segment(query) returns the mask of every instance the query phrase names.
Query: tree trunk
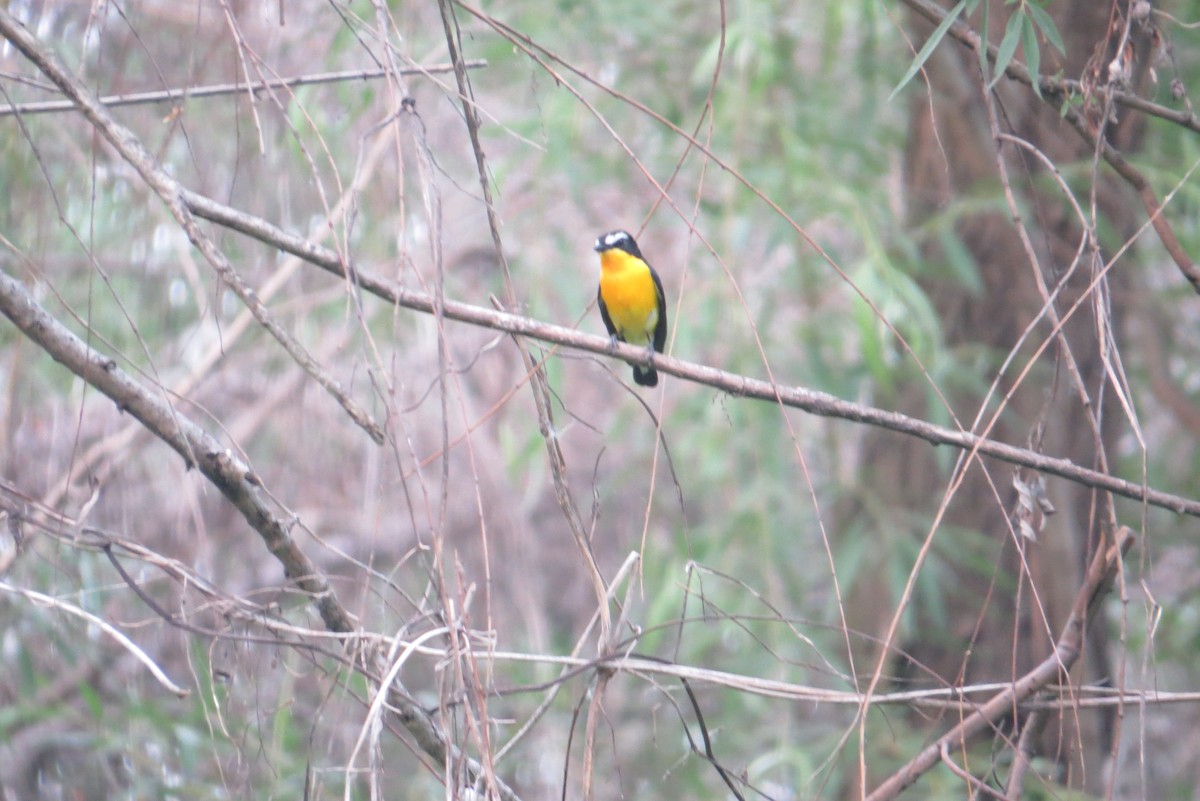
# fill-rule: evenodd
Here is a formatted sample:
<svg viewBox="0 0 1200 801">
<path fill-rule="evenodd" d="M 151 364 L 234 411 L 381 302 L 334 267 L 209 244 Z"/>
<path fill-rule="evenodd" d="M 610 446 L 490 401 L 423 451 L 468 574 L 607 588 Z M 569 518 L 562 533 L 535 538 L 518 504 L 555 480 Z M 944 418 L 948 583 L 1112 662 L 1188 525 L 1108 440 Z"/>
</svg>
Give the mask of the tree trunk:
<svg viewBox="0 0 1200 801">
<path fill-rule="evenodd" d="M 1023 674 L 1050 652 L 1080 583 L 1084 565 L 1108 516 L 1104 501 L 1082 487 L 1049 477 L 1045 491 L 1056 509 L 1035 543 L 1013 536 L 1009 521 L 1015 502 L 1012 467 L 985 460 L 992 484 L 975 465 L 950 503 L 934 545 L 951 565 L 941 582 L 947 619 L 935 623 L 920 605 L 914 608 L 918 622 L 899 645 L 924 666 L 919 671 L 893 658 L 889 674 L 910 677 L 920 686 L 1005 681 Z M 942 388 L 962 425 L 971 426 L 983 399 L 976 387 L 990 384 L 997 366 L 1044 306 L 1033 267 L 1008 209 L 989 201 L 991 210 L 960 215 L 954 231 L 976 264 L 983 291 L 972 291 L 940 265 L 946 258 L 936 247 L 926 248 L 923 284 L 937 310 L 950 353 L 987 354 L 985 370 Z M 994 138 L 984 101 L 978 55 L 946 37 L 915 80 L 927 86 L 913 104 L 903 179 L 912 228 L 968 198 L 1002 199 Z M 1087 409 L 1057 348 L 1048 347 L 1013 395 L 991 437 L 1012 443 L 1041 445 L 1045 452 L 1091 466 L 1100 459 L 1089 415 L 1100 417 L 1101 441 L 1107 450 L 1122 419 L 1106 383 L 1093 301 L 1087 298 L 1063 329 L 1092 404 Z M 908 533 L 922 539 L 947 486 L 947 471 L 927 444 L 878 432 L 866 437 L 862 462 L 872 473 L 862 485 L 873 488 L 872 509 L 886 508 L 890 521 L 921 519 Z M 1040 162 L 1006 143 L 1001 151 L 1047 286 L 1053 289 L 1076 259 L 1081 236 L 1076 216 Z M 1091 164 L 1093 148 L 1062 120 L 1057 110 L 1025 86 L 1003 78 L 994 87 L 1000 131 L 1027 140 L 1058 165 Z M 1108 716 L 1092 710 L 1069 710 L 1047 724 L 1040 743 L 1042 755 L 1057 760 L 1064 784 L 1094 792 L 1102 788 L 1112 732 Z M 1066 58 L 1042 41 L 1041 73 L 1082 77 L 1089 63 L 1107 65 L 1124 20 L 1110 32 L 1112 5 L 1080 0 L 1047 5 L 1066 46 Z M 853 587 L 847 608 L 851 624 L 881 637 L 897 602 L 877 577 Z M 1117 232 L 1130 231 L 1142 221 L 1102 164 L 1095 179 L 1098 215 Z M 1001 541 L 994 574 L 952 566 L 967 531 Z M 1110 675 L 1102 627 L 1096 627 L 1071 682 L 1092 681 Z M 920 417 L 930 409 L 930 391 L 920 378 L 880 403 Z M 1086 252 L 1054 305 L 1060 316 L 1070 309 L 1096 276 Z M 1044 318 L 999 384 L 998 397 L 1008 392 L 1051 327 Z M 988 26 L 992 43 L 998 43 L 1014 6 L 993 1 Z M 1136 121 L 1112 127 L 1108 140 L 1124 151 L 1134 147 L 1139 138 Z M 913 718 L 909 723 L 942 732 L 952 721 Z M 922 21 L 912 26 L 918 48 L 933 30 Z M 1113 271 L 1108 288 L 1116 294 L 1128 271 Z M 1086 211 L 1089 191 L 1078 180 L 1074 189 Z M 969 21 L 976 31 L 982 26 L 978 14 Z M 875 665 L 869 656 L 857 665 Z"/>
</svg>

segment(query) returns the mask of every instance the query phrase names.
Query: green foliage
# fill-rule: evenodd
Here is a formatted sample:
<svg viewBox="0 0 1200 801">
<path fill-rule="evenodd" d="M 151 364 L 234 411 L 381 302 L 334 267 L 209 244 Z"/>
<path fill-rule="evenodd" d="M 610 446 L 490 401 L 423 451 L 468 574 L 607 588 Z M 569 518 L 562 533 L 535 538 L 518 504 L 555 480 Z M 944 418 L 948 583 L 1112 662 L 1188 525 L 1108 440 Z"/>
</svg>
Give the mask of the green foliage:
<svg viewBox="0 0 1200 801">
<path fill-rule="evenodd" d="M 514 42 L 458 9 L 465 57 L 489 61 L 471 74 L 519 309 L 538 320 L 579 320 L 594 295 L 596 233 L 620 225 L 637 231 L 667 286 L 675 355 L 885 406 L 907 392 L 934 422 L 950 423 L 948 410 L 930 387 L 975 398 L 988 385 L 1005 353 L 970 343 L 951 350 L 930 287 L 953 286 L 974 302 L 989 302 L 961 223 L 979 214 L 1009 214 L 996 182 L 979 181 L 972 195 L 955 197 L 911 229 L 904 219 L 915 201 L 897 190 L 909 109 L 896 100 L 960 21 L 979 25 L 997 58 L 981 63 L 993 86 L 1019 57 L 1037 73 L 1043 44 L 1062 52 L 1064 45 L 1043 1 L 1012 0 L 1003 32 L 988 39 L 986 2 L 962 0 L 912 57 L 890 8 L 873 1 L 806 5 L 773 0 L 719 5 L 555 2 L 487 4 L 520 34 Z M 323 276 L 296 279 L 269 306 L 306 347 L 387 419 L 393 448 L 364 455 L 364 448 L 324 394 L 309 388 L 276 409 L 257 406 L 293 365 L 264 333 L 223 339 L 239 307 L 181 236 L 157 201 L 77 121 L 30 117 L 28 138 L 0 139 L 0 168 L 20 200 L 0 209 L 0 226 L 41 270 L 43 299 L 105 353 L 167 380 L 192 365 L 189 347 L 216 322 L 222 364 L 186 397 L 167 396 L 215 430 L 235 436 L 267 478 L 272 498 L 295 519 L 311 524 L 340 594 L 363 590 L 366 627 L 390 633 L 408 625 L 459 626 L 448 610 L 432 608 L 430 529 L 447 535 L 443 581 L 478 594 L 471 611 L 480 641 L 530 649 L 536 633 L 556 652 L 566 652 L 591 610 L 565 597 L 585 581 L 576 562 L 528 566 L 518 554 L 555 547 L 568 539 L 520 366 L 505 337 L 395 310 Z M 573 500 L 597 513 L 593 544 L 605 568 L 647 534 L 631 623 L 649 631 L 637 649 L 683 663 L 843 690 L 854 687 L 832 571 L 844 597 L 866 585 L 895 607 L 934 521 L 928 499 L 883 500 L 874 491 L 895 478 L 854 460 L 857 430 L 667 379 L 661 395 L 642 392 L 670 451 L 672 472 L 648 413 L 595 364 L 559 350 L 547 362 L 557 430 L 547 432 L 567 449 Z M 428 291 L 444 268 L 447 296 L 483 304 L 504 294 L 452 75 L 408 83 L 417 111 L 385 127 L 397 100 L 380 81 L 300 88 L 281 107 L 243 97 L 183 104 L 176 125 L 164 109 L 125 109 L 120 114 L 188 185 L 305 234 L 312 229 L 377 273 Z M 51 676 L 113 658 L 100 637 L 41 609 L 9 610 L 4 629 L 17 632 L 5 696 L 21 700 L 0 709 L 0 740 L 49 720 L 68 720 L 99 756 L 128 761 L 127 788 L 137 796 L 299 797 L 307 768 L 339 765 L 370 691 L 306 654 L 145 627 L 146 639 L 197 685 L 187 700 L 169 700 L 143 678 L 82 684 L 67 700 L 38 705 Z M 86 60 L 99 86 L 127 75 L 183 84 L 217 79 L 206 67 L 264 54 L 270 66 L 313 72 L 382 58 L 372 21 L 380 8 L 364 0 L 238 42 L 218 38 L 201 46 L 164 22 L 135 14 L 127 25 L 147 37 L 145 47 L 68 48 L 68 60 Z M 701 688 L 719 757 L 774 797 L 833 797 L 853 784 L 854 708 L 815 708 L 726 689 Z M 161 471 L 128 450 L 130 480 L 106 462 L 105 514 L 238 592 L 285 580 L 215 492 L 198 500 L 186 496 L 172 479 L 138 488 Z M 606 699 L 606 747 L 626 796 L 711 796 L 724 791 L 710 765 L 689 751 L 681 732 L 697 731 L 679 685 L 620 675 Z M 1001 544 L 985 533 L 941 523 L 902 619 L 901 637 L 923 634 L 944 645 L 962 579 L 1011 591 L 1015 577 L 996 574 Z M 1188 252 L 1200 252 L 1200 192 L 1179 166 L 1200 163 L 1195 134 L 1177 125 L 1151 123 L 1154 145 L 1139 158 Z M 7 394 L 18 409 L 53 403 L 53 413 L 29 423 L 14 417 L 13 440 L 84 417 L 78 383 L 0 326 L 0 345 L 18 361 Z M 147 615 L 101 561 L 72 551 L 30 584 L 53 584 L 74 602 L 125 621 Z M 1117 304 L 1170 323 L 1171 377 L 1194 399 L 1193 364 L 1200 354 L 1176 275 Z M 539 791 L 558 781 L 573 710 L 589 688 L 577 678 L 560 695 L 516 767 L 503 765 Z M 1149 484 L 1192 494 L 1198 456 L 1173 423 L 1139 391 L 1154 455 L 1144 467 Z M 1172 598 L 1153 641 L 1149 619 L 1128 626 L 1129 641 L 1193 681 L 1198 622 L 1183 597 Z M 899 708 L 868 713 L 871 771 L 898 766 L 929 739 Z M 439 58 L 445 47 L 436 5 L 391 3 L 398 10 L 390 41 L 405 59 Z M 279 257 L 230 233 L 220 245 L 256 287 L 273 278 Z M 453 660 L 429 660 L 404 678 L 430 710 L 449 686 Z M 381 136 L 390 150 L 348 201 L 347 219 L 321 223 Z M 57 444 L 65 464 L 103 442 L 112 423 L 88 419 Z M 559 669 L 499 662 L 487 691 L 550 681 Z M 540 691 L 486 697 L 496 720 L 523 720 Z M 962 780 L 943 770 L 923 779 L 922 798 L 961 798 Z M 1085 207 L 1096 171 L 1090 162 L 1058 165 Z M 399 797 L 429 797 L 444 792 L 433 776 L 405 777 Z M 1125 444 L 1112 458 L 1122 476 L 1142 476 L 1143 452 Z M 1106 255 L 1124 245 L 1130 233 L 1103 216 L 1096 221 Z M 1165 540 L 1189 541 L 1185 523 L 1165 517 L 1151 526 Z M 1074 211 L 1049 203 L 1020 211 L 1032 220 Z M 326 796 L 340 791 L 345 772 L 318 772 Z M 461 372 L 437 379 L 439 345 Z M 299 619 L 310 602 L 296 594 L 281 605 Z M 396 745 L 397 775 L 410 773 L 415 759 Z M 942 448 L 934 467 L 946 475 L 958 452 Z M 1152 379 L 1129 359 L 1126 367 L 1139 389 Z M 987 744 L 969 754 L 974 766 L 988 764 Z M 1187 86 L 1196 68 L 1179 47 Z M 218 654 L 225 647 L 240 670 L 226 670 Z M 1057 188 L 1050 177 L 1034 177 L 1036 190 Z M 440 454 L 443 425 L 456 442 Z M 599 333 L 594 310 L 579 325 Z"/>
<path fill-rule="evenodd" d="M 1022 50 L 1026 66 L 1032 76 L 1038 76 L 1040 68 L 1039 34 L 1060 53 L 1065 53 L 1065 46 L 1053 20 L 1044 8 L 1048 0 L 1005 0 L 1005 5 L 1017 5 L 1007 20 L 1004 34 L 996 50 L 994 62 L 991 67 L 992 78 L 989 89 L 1003 76 L 1015 57 L 1018 47 Z M 943 43 L 950 29 L 963 18 L 970 17 L 980 5 L 980 0 L 961 0 L 948 10 L 925 42 L 892 92 L 889 101 L 914 78 L 930 57 Z M 989 43 L 987 19 L 988 3 L 984 2 L 980 22 L 979 39 L 985 45 Z M 978 48 L 981 67 L 985 73 L 989 72 L 988 63 L 988 50 L 986 46 Z M 1033 90 L 1040 95 L 1040 84 L 1034 79 Z"/>
<path fill-rule="evenodd" d="M 949 30 L 964 12 L 971 13 L 978 4 L 978 0 L 959 0 L 944 16 L 920 50 L 889 96 L 889 101 L 914 78 L 935 50 L 940 46 Z"/>
<path fill-rule="evenodd" d="M 9 663 L 18 669 L 4 672 L 0 689 L 10 701 L 0 712 L 0 740 L 42 754 L 37 769 L 42 782 L 77 797 L 95 798 L 130 792 L 141 798 L 185 794 L 191 798 L 226 798 L 230 795 L 277 796 L 301 794 L 312 738 L 309 724 L 295 715 L 298 704 L 307 708 L 307 690 L 293 678 L 311 671 L 311 663 L 293 653 L 282 657 L 286 665 L 273 664 L 281 657 L 255 651 L 256 646 L 213 643 L 166 628 L 159 637 L 149 636 L 147 626 L 124 629 L 136 641 L 158 641 L 164 653 L 149 655 L 161 664 L 175 642 L 186 648 L 189 671 L 165 670 L 191 693 L 185 698 L 172 698 L 108 636 L 63 610 L 40 606 L 11 597 L 0 608 L 0 628 L 13 635 L 8 642 Z M 93 587 L 108 582 L 107 589 L 59 593 L 64 602 L 102 615 L 128 592 L 101 554 L 75 555 L 77 568 Z M 239 667 L 213 665 L 213 652 L 238 652 Z M 29 579 L 31 572 L 45 572 L 48 562 L 26 561 L 14 579 Z M 340 773 L 323 774 L 324 785 L 337 787 Z M 60 675 L 78 675 L 75 685 L 63 685 Z"/>
<path fill-rule="evenodd" d="M 1033 90 L 1040 96 L 1041 92 L 1040 83 L 1036 78 L 1040 73 L 1040 52 L 1038 38 L 1039 31 L 1060 53 L 1065 53 L 1065 47 L 1052 19 L 1037 0 L 1006 0 L 1006 4 L 1017 4 L 1017 9 L 1012 12 L 1006 25 L 1005 33 L 998 47 L 991 86 L 1001 78 L 1012 61 L 1018 46 L 1022 48 L 1026 66 L 1034 79 Z"/>
</svg>

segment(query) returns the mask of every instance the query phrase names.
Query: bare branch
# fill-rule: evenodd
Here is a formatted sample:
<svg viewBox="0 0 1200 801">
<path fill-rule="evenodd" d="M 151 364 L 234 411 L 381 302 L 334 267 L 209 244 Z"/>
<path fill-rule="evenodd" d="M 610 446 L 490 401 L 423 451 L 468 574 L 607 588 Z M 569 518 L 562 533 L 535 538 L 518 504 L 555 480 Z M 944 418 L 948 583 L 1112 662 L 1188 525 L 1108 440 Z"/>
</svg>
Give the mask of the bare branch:
<svg viewBox="0 0 1200 801">
<path fill-rule="evenodd" d="M 181 101 L 246 93 L 256 93 L 270 89 L 343 82 L 372 80 L 390 75 L 395 71 L 387 69 L 367 69 L 328 72 L 262 81 L 219 84 L 103 96 L 98 98 L 99 104 L 108 108 L 126 106 Z M 72 99 L 0 105 L 0 117 L 16 115 L 30 115 L 76 111 L 79 107 Z M 436 64 L 428 66 L 405 67 L 399 70 L 400 74 L 416 76 L 441 74 L 453 71 L 453 64 Z M 486 68 L 487 60 L 477 59 L 464 62 L 466 69 Z"/>
<path fill-rule="evenodd" d="M 551 393 L 543 365 L 531 355 L 527 343 L 517 336 L 513 339 L 529 377 L 541 434 L 545 443 L 557 500 L 588 571 L 596 597 L 599 611 L 601 649 L 607 649 L 612 631 L 607 599 L 608 590 L 591 549 L 581 515 L 572 497 L 568 480 L 566 459 L 555 431 Z M 461 103 L 476 162 L 476 167 L 497 259 L 502 267 L 505 280 L 505 302 L 508 308 L 516 308 L 518 304 L 500 234 L 501 225 L 492 196 L 486 157 L 480 140 L 478 108 L 460 51 L 458 23 L 453 14 L 453 4 L 448 0 L 438 0 L 448 48 L 456 68 L 455 73 Z M 439 297 L 435 313 L 447 316 L 444 298 Z M 591 800 L 585 785 L 584 799 Z"/>
<path fill-rule="evenodd" d="M 1005 74 L 1012 79 L 1032 87 L 1036 84 L 1040 90 L 1039 96 L 1047 102 L 1057 101 L 1055 108 L 1086 142 L 1098 148 L 1105 162 L 1137 192 L 1164 247 L 1195 291 L 1200 294 L 1200 269 L 1185 252 L 1172 227 L 1162 212 L 1162 207 L 1148 179 L 1105 139 L 1096 137 L 1081 113 L 1068 102 L 1069 95 L 1081 93 L 1079 82 L 1059 81 L 1039 75 L 1031 75 L 1025 65 L 1013 58 L 1005 69 Z M 1112 100 L 1171 120 L 1195 130 L 1199 121 L 1192 114 L 1180 115 L 1165 109 L 1163 114 L 1144 101 L 1131 102 L 1135 96 L 1125 92 L 1109 91 L 1108 95 Z M 978 52 L 985 44 L 978 34 L 960 19 L 950 25 L 947 32 L 962 44 Z M 948 12 L 929 0 L 902 0 L 911 10 L 933 23 L 940 23 Z M 995 62 L 996 48 L 986 44 L 986 53 L 989 60 Z"/>
<path fill-rule="evenodd" d="M 1125 554 L 1136 538 L 1128 527 L 1122 526 L 1116 533 L 1112 543 L 1096 552 L 1053 652 L 1030 672 L 1013 682 L 1011 687 L 989 699 L 975 712 L 927 747 L 868 796 L 866 801 L 888 801 L 913 784 L 922 775 L 940 762 L 944 752 L 961 748 L 970 738 L 992 726 L 1011 713 L 1016 706 L 1032 696 L 1060 675 L 1065 674 L 1079 657 L 1085 632 L 1100 601 L 1110 588 Z"/>
<path fill-rule="evenodd" d="M 156 193 L 168 208 L 195 247 L 199 250 L 225 283 L 234 291 L 263 327 L 282 345 L 286 352 L 338 402 L 355 423 L 365 430 L 378 445 L 385 442 L 384 430 L 307 351 L 285 328 L 276 321 L 265 305 L 237 272 L 224 254 L 196 222 L 192 213 L 182 201 L 183 187 L 159 164 L 131 130 L 117 122 L 78 78 L 72 73 L 35 37 L 8 12 L 0 8 L 0 33 L 75 102 L 84 115 Z"/>
<path fill-rule="evenodd" d="M 75 605 L 58 598 L 22 588 L 0 581 L 0 592 L 21 597 L 35 604 L 47 606 L 80 618 L 97 627 L 143 664 L 154 678 L 167 690 L 178 697 L 187 697 L 190 691 L 174 683 L 162 668 L 157 665 L 154 660 L 122 632 L 106 620 Z"/>
<path fill-rule="evenodd" d="M 659 371 L 735 395 L 780 404 L 813 414 L 862 423 L 922 439 L 934 445 L 946 445 L 965 450 L 976 449 L 978 453 L 1181 514 L 1200 518 L 1200 500 L 1178 496 L 1077 465 L 1068 459 L 1049 456 L 901 414 L 837 398 L 831 394 L 796 386 L 784 386 L 677 358 L 654 354 L 651 363 Z M 614 355 L 630 364 L 645 364 L 647 357 L 645 349 L 622 343 L 613 352 L 609 339 L 510 313 L 447 299 L 441 304 L 444 318 L 570 347 L 602 356 Z M 348 269 L 336 252 L 281 229 L 266 220 L 245 213 L 184 188 L 180 192 L 186 206 L 198 216 L 226 226 L 297 257 L 344 279 Z M 394 305 L 433 315 L 436 302 L 431 295 L 395 284 L 349 264 L 350 276 L 362 289 Z"/>
<path fill-rule="evenodd" d="M 653 354 L 652 365 L 663 372 L 737 396 L 777 403 L 814 414 L 875 426 L 922 439 L 934 445 L 947 445 L 985 455 L 1179 513 L 1200 518 L 1200 501 L 1167 493 L 1079 466 L 1067 459 L 1056 458 L 901 414 L 837 398 L 828 393 L 796 386 L 784 386 L 673 357 Z M 604 356 L 614 355 L 630 364 L 645 364 L 648 356 L 643 348 L 620 343 L 614 352 L 607 338 L 505 312 L 446 299 L 441 306 L 444 318 L 541 340 Z M 184 201 L 198 216 L 227 226 L 298 257 L 339 277 L 345 277 L 345 267 L 335 252 L 282 230 L 267 221 L 231 208 L 196 193 L 184 189 Z M 431 295 L 397 285 L 351 266 L 352 277 L 362 289 L 393 304 L 433 315 L 436 302 Z"/>
<path fill-rule="evenodd" d="M 75 374 L 115 402 L 120 409 L 127 411 L 184 458 L 187 467 L 195 467 L 232 503 L 263 540 L 269 552 L 284 566 L 286 576 L 311 597 L 327 629 L 336 633 L 351 634 L 357 629 L 356 622 L 339 600 L 326 576 L 315 566 L 290 535 L 291 523 L 283 520 L 267 505 L 248 466 L 222 444 L 152 391 L 144 387 L 117 366 L 113 360 L 92 349 L 44 310 L 19 281 L 0 269 L 0 310 L 28 337 Z M 449 741 L 427 714 L 394 685 L 387 688 L 388 704 L 421 749 L 438 761 L 444 761 L 450 751 Z M 377 648 L 361 653 L 363 667 L 377 676 L 387 672 Z M 498 780 L 495 785 L 504 800 L 513 801 L 518 797 Z M 465 760 L 470 776 L 479 776 L 479 765 L 473 760 Z"/>
</svg>

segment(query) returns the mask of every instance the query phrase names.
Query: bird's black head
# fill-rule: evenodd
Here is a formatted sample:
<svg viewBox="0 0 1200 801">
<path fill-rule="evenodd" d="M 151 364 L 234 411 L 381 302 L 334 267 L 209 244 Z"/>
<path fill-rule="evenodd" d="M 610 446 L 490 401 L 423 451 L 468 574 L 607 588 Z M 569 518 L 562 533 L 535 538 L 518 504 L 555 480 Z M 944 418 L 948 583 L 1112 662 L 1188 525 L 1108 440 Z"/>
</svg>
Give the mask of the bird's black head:
<svg viewBox="0 0 1200 801">
<path fill-rule="evenodd" d="M 594 249 L 597 253 L 612 249 L 619 249 L 639 258 L 642 258 L 638 245 L 628 232 L 621 230 L 617 230 L 605 234 L 597 239 Z"/>
</svg>

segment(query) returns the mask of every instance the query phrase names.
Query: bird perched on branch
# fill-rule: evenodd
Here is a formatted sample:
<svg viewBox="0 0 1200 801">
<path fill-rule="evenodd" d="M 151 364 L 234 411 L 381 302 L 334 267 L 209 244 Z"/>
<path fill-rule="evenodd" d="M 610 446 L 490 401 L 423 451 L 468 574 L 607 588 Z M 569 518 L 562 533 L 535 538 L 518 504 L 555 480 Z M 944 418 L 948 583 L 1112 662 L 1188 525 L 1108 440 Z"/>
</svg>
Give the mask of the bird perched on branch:
<svg viewBox="0 0 1200 801">
<path fill-rule="evenodd" d="M 664 291 L 659 276 L 643 257 L 633 237 L 625 231 L 617 230 L 605 234 L 598 238 L 593 249 L 600 254 L 601 270 L 598 293 L 599 308 L 614 349 L 618 340 L 647 347 L 647 362 L 654 351 L 662 352 L 665 345 L 667 322 Z M 652 387 L 658 384 L 658 372 L 651 366 L 633 365 L 633 378 L 638 385 Z"/>
</svg>

